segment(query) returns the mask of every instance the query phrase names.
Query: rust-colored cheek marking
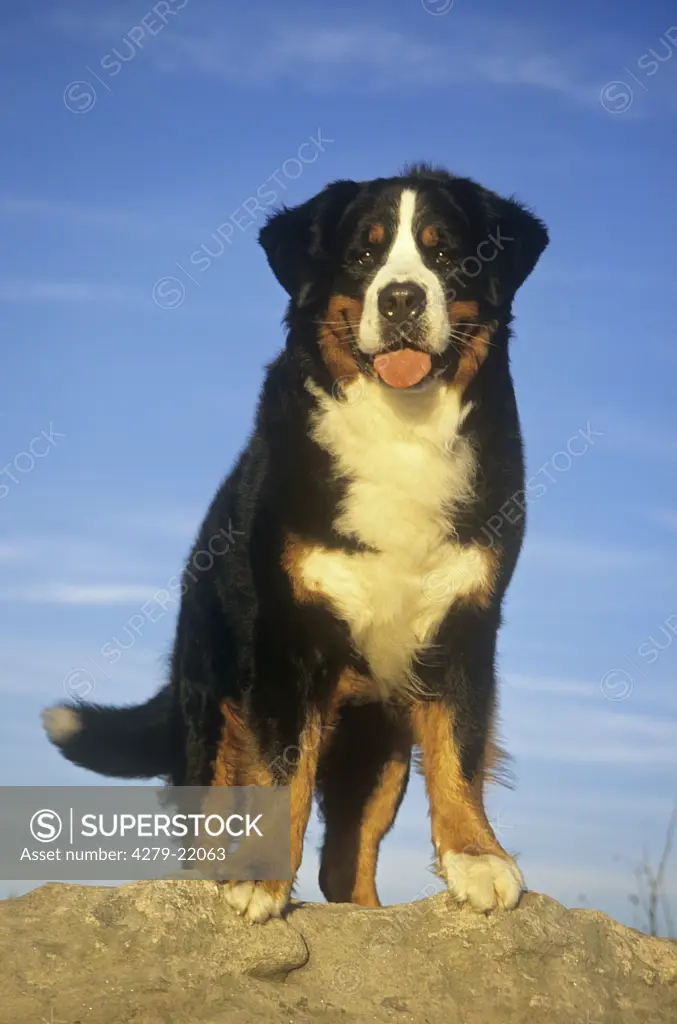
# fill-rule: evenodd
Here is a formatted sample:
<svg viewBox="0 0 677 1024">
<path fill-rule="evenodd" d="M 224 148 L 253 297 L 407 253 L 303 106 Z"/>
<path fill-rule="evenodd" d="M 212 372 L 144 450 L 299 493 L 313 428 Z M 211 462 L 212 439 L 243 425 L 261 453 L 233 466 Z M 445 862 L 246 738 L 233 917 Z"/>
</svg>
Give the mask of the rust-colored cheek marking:
<svg viewBox="0 0 677 1024">
<path fill-rule="evenodd" d="M 370 227 L 368 235 L 368 241 L 373 244 L 379 244 L 383 242 L 385 235 L 385 229 L 383 223 L 373 223 Z"/>
<path fill-rule="evenodd" d="M 473 319 L 477 318 L 479 311 L 478 301 L 469 300 L 467 301 L 454 301 L 448 304 L 448 310 L 449 316 L 452 321 L 456 320 Z"/>
<path fill-rule="evenodd" d="M 359 371 L 350 343 L 357 336 L 363 309 L 362 300 L 339 294 L 330 299 L 324 319 L 320 322 L 319 337 L 320 354 L 335 381 L 356 377 Z"/>
<path fill-rule="evenodd" d="M 482 327 L 469 337 L 465 343 L 453 381 L 453 386 L 463 392 L 471 382 L 485 360 L 489 351 L 490 339 L 490 332 L 486 327 Z"/>
<path fill-rule="evenodd" d="M 437 228 L 433 223 L 424 228 L 421 234 L 421 241 L 424 246 L 431 247 L 437 245 L 439 241 L 439 234 Z"/>
</svg>

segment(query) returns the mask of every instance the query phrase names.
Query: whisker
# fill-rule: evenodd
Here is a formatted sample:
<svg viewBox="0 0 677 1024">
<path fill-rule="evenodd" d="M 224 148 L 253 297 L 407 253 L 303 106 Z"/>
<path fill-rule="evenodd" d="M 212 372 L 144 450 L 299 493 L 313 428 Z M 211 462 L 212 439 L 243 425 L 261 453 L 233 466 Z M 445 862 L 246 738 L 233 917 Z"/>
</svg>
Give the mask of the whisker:
<svg viewBox="0 0 677 1024">
<path fill-rule="evenodd" d="M 455 330 L 453 325 L 448 334 L 449 339 L 452 343 L 460 343 L 465 346 L 471 340 L 472 336 L 470 333 L 463 332 Z M 484 338 L 486 346 L 499 348 L 498 347 L 495 342 L 492 341 L 490 337 Z"/>
<path fill-rule="evenodd" d="M 354 333 L 353 327 L 349 320 L 345 311 L 342 311 L 342 316 L 345 322 L 347 330 L 354 345 L 358 342 Z"/>
</svg>

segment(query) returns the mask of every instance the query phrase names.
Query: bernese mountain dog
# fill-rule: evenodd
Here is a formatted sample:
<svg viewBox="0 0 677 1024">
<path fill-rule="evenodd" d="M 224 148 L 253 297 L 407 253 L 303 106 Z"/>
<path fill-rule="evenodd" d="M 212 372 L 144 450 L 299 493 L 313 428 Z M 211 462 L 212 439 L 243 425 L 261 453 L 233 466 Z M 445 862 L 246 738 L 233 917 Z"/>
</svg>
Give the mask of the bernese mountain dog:
<svg viewBox="0 0 677 1024">
<path fill-rule="evenodd" d="M 416 164 L 395 177 L 363 182 L 336 180 L 308 202 L 272 214 L 258 236 L 274 274 L 289 296 L 285 350 L 268 366 L 251 438 L 208 510 L 184 574 L 169 684 L 146 703 L 132 708 L 66 703 L 42 712 L 49 739 L 74 763 L 107 776 L 165 778 L 173 785 L 288 785 L 291 805 L 291 879 L 298 870 L 314 793 L 325 825 L 319 881 L 326 900 L 379 906 L 375 880 L 379 844 L 393 823 L 406 787 L 413 754 L 425 780 L 437 868 L 454 898 L 484 912 L 518 905 L 524 878 L 493 832 L 483 805 L 484 788 L 501 764 L 496 735 L 495 651 L 503 598 L 514 570 L 525 528 L 523 451 L 508 354 L 513 298 L 548 244 L 546 226 L 522 205 L 441 169 Z M 294 881 L 225 882 L 227 900 L 249 921 L 260 922 L 284 912 Z M 199 558 L 225 530 L 235 542 L 222 557 Z"/>
</svg>

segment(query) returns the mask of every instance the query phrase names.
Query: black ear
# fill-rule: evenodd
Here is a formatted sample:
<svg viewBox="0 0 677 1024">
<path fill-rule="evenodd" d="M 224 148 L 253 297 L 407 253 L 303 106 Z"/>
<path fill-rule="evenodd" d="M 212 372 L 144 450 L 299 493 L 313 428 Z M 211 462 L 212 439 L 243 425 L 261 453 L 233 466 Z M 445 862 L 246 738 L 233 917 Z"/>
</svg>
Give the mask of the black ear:
<svg viewBox="0 0 677 1024">
<path fill-rule="evenodd" d="M 259 241 L 265 252 L 270 266 L 278 281 L 291 297 L 293 302 L 300 307 L 308 302 L 312 291 L 312 282 L 318 272 L 317 263 L 326 258 L 339 223 L 346 209 L 361 187 L 355 181 L 341 180 L 332 183 L 316 196 L 305 203 L 293 208 L 284 208 L 269 218 L 259 234 Z"/>
<path fill-rule="evenodd" d="M 545 224 L 522 204 L 513 199 L 506 200 L 492 193 L 489 202 L 489 214 L 495 234 L 497 250 L 497 256 L 493 282 L 494 300 L 498 306 L 510 301 L 534 269 L 549 240 Z"/>
<path fill-rule="evenodd" d="M 478 222 L 479 233 L 484 237 L 478 242 L 477 253 L 487 284 L 486 293 L 490 302 L 497 306 L 509 304 L 517 291 L 525 281 L 536 265 L 549 240 L 546 225 L 526 207 L 514 199 L 506 199 L 468 179 L 452 179 L 450 190 L 454 198 L 461 201 L 460 206 L 465 207 L 464 199 L 472 201 L 470 192 L 474 192 L 474 206 L 479 215 Z"/>
</svg>

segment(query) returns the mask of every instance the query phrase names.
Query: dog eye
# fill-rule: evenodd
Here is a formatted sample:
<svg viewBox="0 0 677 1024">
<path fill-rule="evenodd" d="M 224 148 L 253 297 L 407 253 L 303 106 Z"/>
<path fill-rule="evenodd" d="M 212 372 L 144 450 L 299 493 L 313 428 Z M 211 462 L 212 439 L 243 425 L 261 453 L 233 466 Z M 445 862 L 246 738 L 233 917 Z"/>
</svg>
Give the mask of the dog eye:
<svg viewBox="0 0 677 1024">
<path fill-rule="evenodd" d="M 445 265 L 451 263 L 451 255 L 448 249 L 442 248 L 438 248 L 435 254 L 435 263 L 439 265 Z"/>
<path fill-rule="evenodd" d="M 371 250 L 365 249 L 356 256 L 355 262 L 362 266 L 369 265 L 373 260 L 374 256 Z"/>
</svg>

